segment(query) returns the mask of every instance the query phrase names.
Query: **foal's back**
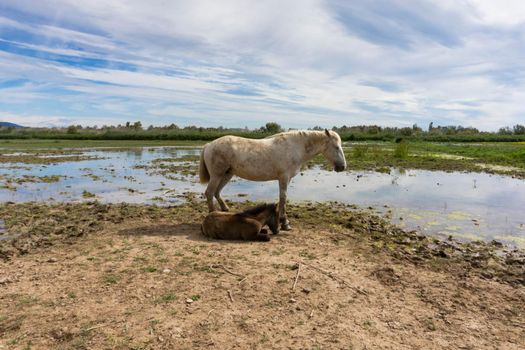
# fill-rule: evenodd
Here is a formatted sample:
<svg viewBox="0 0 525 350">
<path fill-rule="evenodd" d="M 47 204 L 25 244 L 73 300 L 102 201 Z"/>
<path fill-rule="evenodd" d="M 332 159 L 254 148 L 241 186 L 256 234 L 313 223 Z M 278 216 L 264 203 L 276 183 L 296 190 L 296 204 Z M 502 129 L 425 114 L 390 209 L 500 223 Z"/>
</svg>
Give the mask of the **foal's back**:
<svg viewBox="0 0 525 350">
<path fill-rule="evenodd" d="M 214 211 L 206 216 L 201 227 L 202 232 L 205 236 L 216 239 L 240 240 L 261 241 L 269 241 L 270 237 L 267 233 L 261 232 L 262 224 L 258 221 L 245 215 L 226 212 Z"/>
</svg>

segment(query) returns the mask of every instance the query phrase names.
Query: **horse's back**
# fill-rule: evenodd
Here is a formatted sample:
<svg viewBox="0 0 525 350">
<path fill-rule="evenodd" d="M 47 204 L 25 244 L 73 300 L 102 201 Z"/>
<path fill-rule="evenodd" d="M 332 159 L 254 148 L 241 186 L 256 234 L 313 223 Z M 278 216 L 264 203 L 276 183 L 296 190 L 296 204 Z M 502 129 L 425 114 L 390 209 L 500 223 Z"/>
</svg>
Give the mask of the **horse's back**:
<svg viewBox="0 0 525 350">
<path fill-rule="evenodd" d="M 225 172 L 229 171 L 238 176 L 245 179 L 257 181 L 261 181 L 276 180 L 280 174 L 288 168 L 284 155 L 288 153 L 286 146 L 280 143 L 280 139 L 251 139 L 235 136 L 224 136 L 205 145 L 203 156 L 209 171 L 216 174 L 221 175 Z"/>
<path fill-rule="evenodd" d="M 256 152 L 260 149 L 267 149 L 271 145 L 272 141 L 268 139 L 250 139 L 242 137 L 232 135 L 228 135 L 219 138 L 205 145 L 205 152 L 213 153 L 214 156 L 221 156 L 230 157 L 234 156 L 237 152 Z"/>
</svg>

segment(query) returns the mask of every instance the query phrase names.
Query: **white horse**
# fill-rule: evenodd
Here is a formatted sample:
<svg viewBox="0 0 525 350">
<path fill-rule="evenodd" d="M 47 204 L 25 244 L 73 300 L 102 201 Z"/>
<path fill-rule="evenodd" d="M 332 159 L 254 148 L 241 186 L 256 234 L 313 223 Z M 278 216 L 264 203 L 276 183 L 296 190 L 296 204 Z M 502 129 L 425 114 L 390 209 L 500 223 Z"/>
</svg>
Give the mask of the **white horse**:
<svg viewBox="0 0 525 350">
<path fill-rule="evenodd" d="M 205 145 L 201 154 L 199 174 L 201 183 L 209 183 L 205 192 L 210 213 L 215 210 L 212 197 L 215 197 L 223 211 L 228 211 L 228 207 L 221 197 L 220 192 L 235 174 L 244 179 L 255 181 L 263 181 L 278 180 L 280 193 L 279 200 L 279 213 L 282 230 L 290 230 L 285 208 L 287 192 L 287 188 L 292 178 L 300 172 L 302 164 L 321 153 L 334 165 L 334 170 L 338 172 L 343 171 L 346 167 L 346 160 L 341 145 L 341 140 L 337 132 L 325 130 L 323 131 L 292 131 L 280 133 L 260 140 L 250 139 L 234 136 L 225 136 L 217 139 Z"/>
</svg>

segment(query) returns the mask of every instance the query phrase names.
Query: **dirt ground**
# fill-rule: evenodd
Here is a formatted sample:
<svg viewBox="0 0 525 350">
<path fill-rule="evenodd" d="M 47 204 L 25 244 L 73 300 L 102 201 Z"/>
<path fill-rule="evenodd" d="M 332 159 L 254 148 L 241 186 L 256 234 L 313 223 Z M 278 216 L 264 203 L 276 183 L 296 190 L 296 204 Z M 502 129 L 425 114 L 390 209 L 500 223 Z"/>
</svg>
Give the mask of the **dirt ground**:
<svg viewBox="0 0 525 350">
<path fill-rule="evenodd" d="M 304 216 L 296 209 L 291 209 L 293 230 L 273 236 L 269 243 L 207 240 L 201 236 L 199 223 L 203 216 L 203 207 L 161 209 L 156 215 L 129 215 L 124 218 L 109 220 L 107 215 L 94 216 L 98 224 L 84 223 L 93 229 L 89 232 L 32 246 L 0 262 L 0 349 L 374 349 L 525 349 L 525 286 L 520 282 L 514 283 L 469 269 L 459 263 L 440 264 L 440 258 L 408 259 L 365 235 L 356 226 L 330 223 L 316 224 L 323 213 L 312 209 L 310 216 Z M 12 227 L 28 226 L 26 221 Z M 33 207 L 31 217 L 38 215 Z"/>
</svg>

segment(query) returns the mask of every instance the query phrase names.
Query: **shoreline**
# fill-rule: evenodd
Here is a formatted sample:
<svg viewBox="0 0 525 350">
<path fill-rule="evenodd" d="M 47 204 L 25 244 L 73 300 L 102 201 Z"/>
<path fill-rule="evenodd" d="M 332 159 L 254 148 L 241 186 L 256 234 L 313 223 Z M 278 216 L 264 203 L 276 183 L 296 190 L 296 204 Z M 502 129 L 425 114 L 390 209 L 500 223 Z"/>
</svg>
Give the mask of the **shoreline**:
<svg viewBox="0 0 525 350">
<path fill-rule="evenodd" d="M 414 230 L 403 229 L 386 218 L 354 205 L 335 202 L 318 203 L 304 202 L 288 204 L 289 217 L 293 224 L 309 227 L 313 230 L 328 229 L 335 230 L 365 241 L 375 249 L 386 252 L 395 258 L 419 264 L 423 262 L 433 267 L 457 265 L 487 279 L 494 279 L 512 284 L 525 286 L 525 249 L 504 244 L 496 240 L 488 241 L 478 240 L 466 241 L 450 236 L 445 239 L 436 236 L 426 235 Z M 171 214 L 178 220 L 189 214 L 192 223 L 198 223 L 206 214 L 205 203 L 199 203 L 194 196 L 189 196 L 186 203 L 164 206 L 152 204 L 106 204 L 96 201 L 56 203 L 6 203 L 0 205 L 0 215 L 4 219 L 7 233 L 0 242 L 0 259 L 5 261 L 29 253 L 34 249 L 53 245 L 63 239 L 74 245 L 74 239 L 94 233 L 107 223 L 121 223 L 126 220 L 149 219 Z M 252 205 L 250 201 L 229 202 L 234 210 Z M 275 239 L 279 235 L 272 235 Z"/>
</svg>

